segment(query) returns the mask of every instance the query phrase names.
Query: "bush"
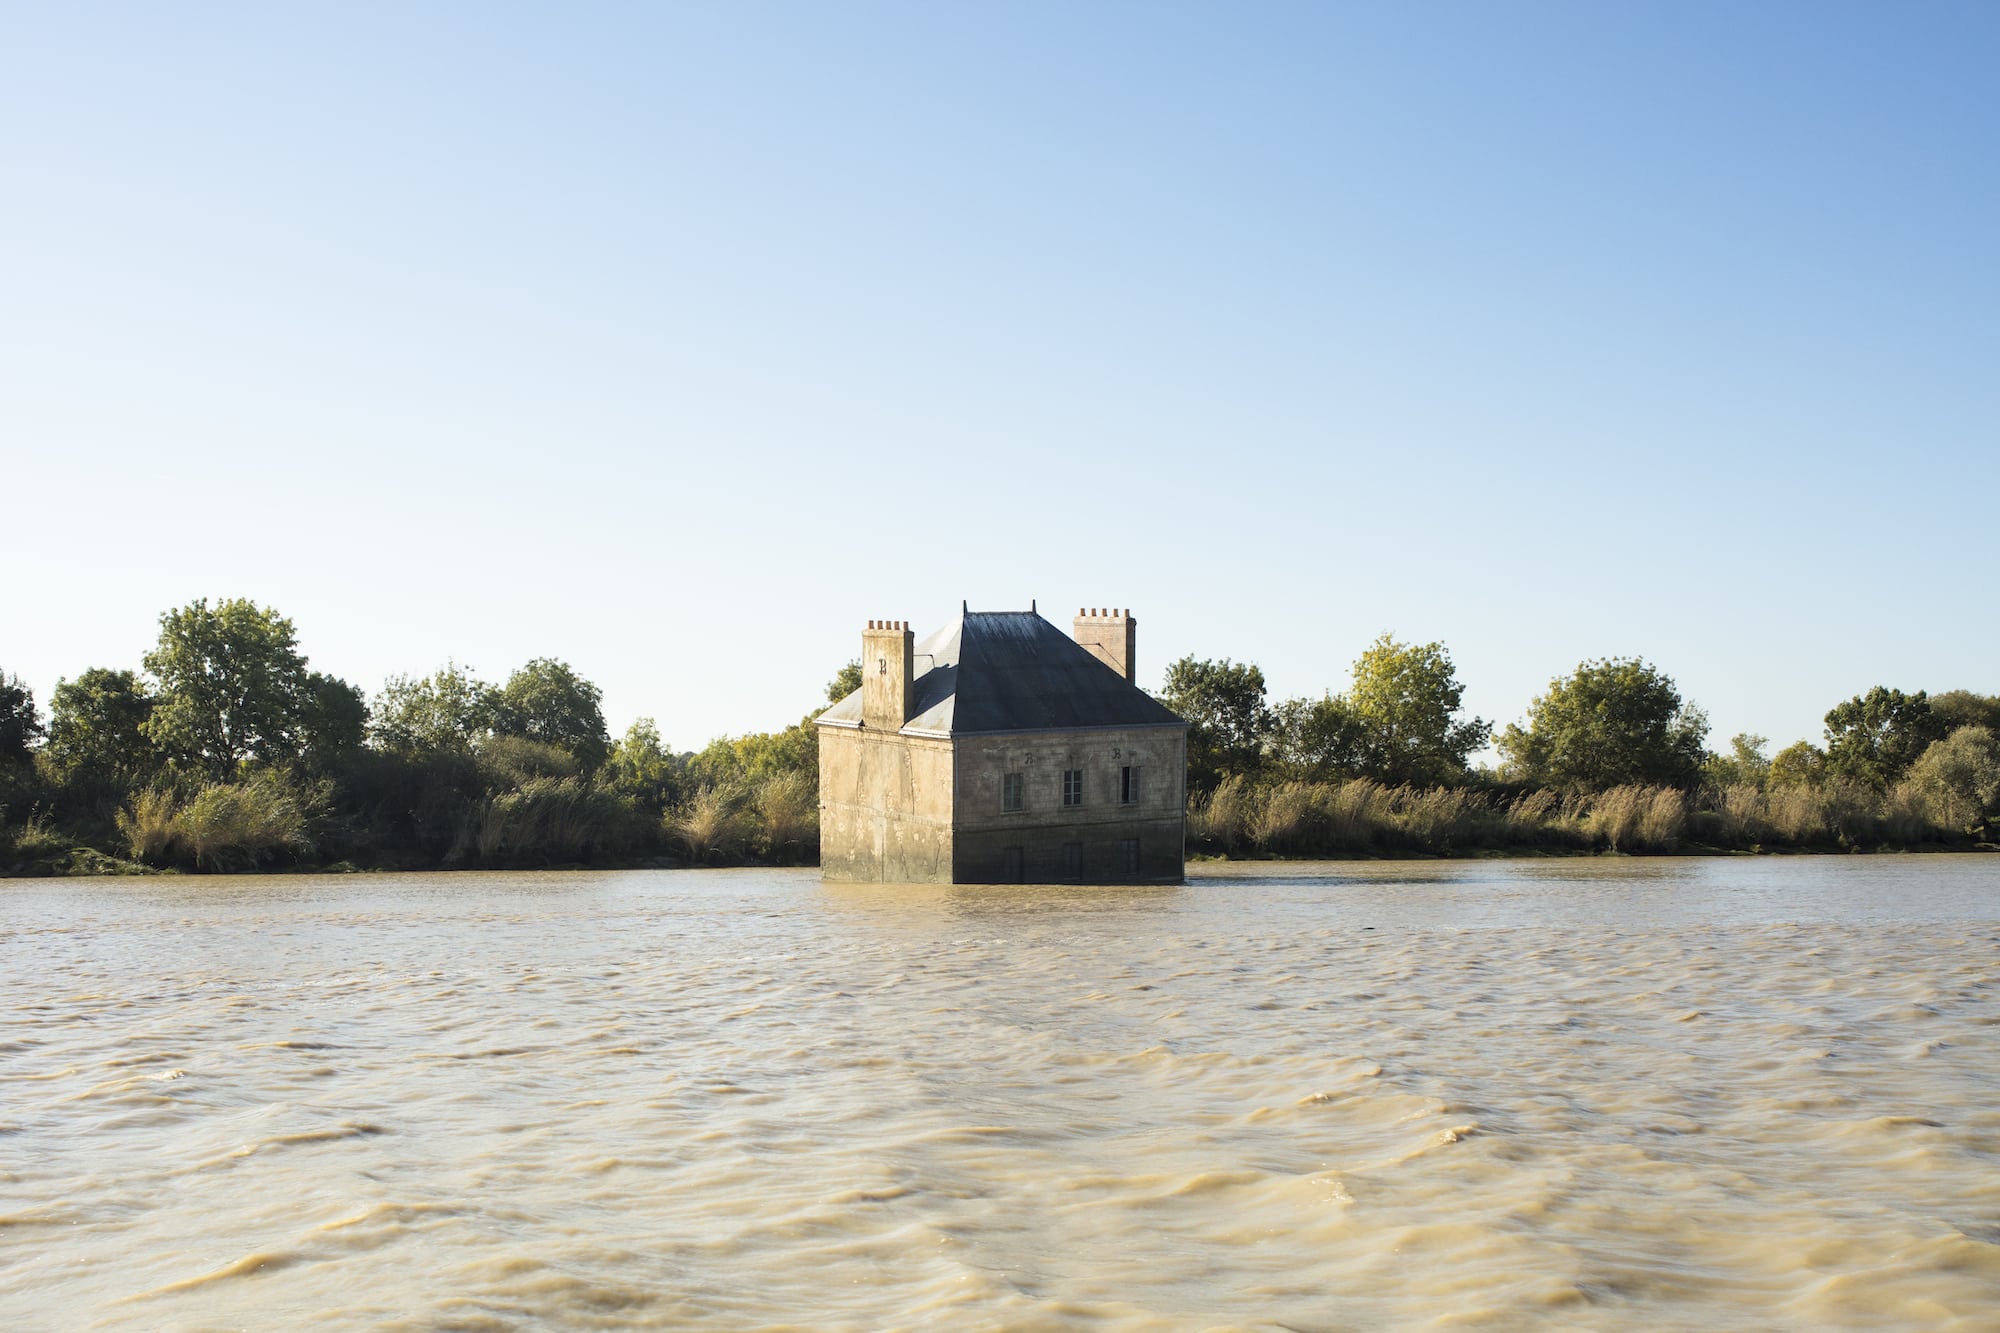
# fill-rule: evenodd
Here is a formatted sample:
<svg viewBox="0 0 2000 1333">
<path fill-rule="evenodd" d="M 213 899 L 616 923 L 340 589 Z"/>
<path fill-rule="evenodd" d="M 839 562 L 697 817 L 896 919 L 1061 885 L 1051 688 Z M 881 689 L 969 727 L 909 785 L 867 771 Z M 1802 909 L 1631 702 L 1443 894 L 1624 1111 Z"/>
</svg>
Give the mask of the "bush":
<svg viewBox="0 0 2000 1333">
<path fill-rule="evenodd" d="M 582 765 L 571 752 L 555 744 L 512 735 L 496 735 L 484 739 L 477 748 L 477 758 L 482 775 L 489 790 L 498 791 L 523 787 L 537 780 L 570 778 L 580 775 Z"/>
</svg>

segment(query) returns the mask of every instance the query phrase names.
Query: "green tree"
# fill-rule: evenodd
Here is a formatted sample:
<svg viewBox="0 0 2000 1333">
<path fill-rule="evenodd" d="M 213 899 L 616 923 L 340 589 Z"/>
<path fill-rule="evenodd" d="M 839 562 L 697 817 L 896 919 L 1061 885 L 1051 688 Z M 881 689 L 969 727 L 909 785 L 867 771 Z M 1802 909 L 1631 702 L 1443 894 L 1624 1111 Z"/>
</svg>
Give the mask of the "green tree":
<svg viewBox="0 0 2000 1333">
<path fill-rule="evenodd" d="M 1530 703 L 1526 728 L 1511 723 L 1497 738 L 1507 777 L 1570 790 L 1600 790 L 1623 784 L 1691 785 L 1700 776 L 1708 718 L 1697 706 L 1684 702 L 1672 679 L 1639 658 L 1584 661 L 1573 675 L 1552 681 L 1547 692 Z"/>
<path fill-rule="evenodd" d="M 780 776 L 795 774 L 809 781 L 816 795 L 818 778 L 818 747 L 817 728 L 810 717 L 782 731 L 718 738 L 689 760 L 689 778 L 699 786 L 720 787 L 728 785 L 755 787 Z"/>
<path fill-rule="evenodd" d="M 1900 779 L 1929 745 L 1945 737 L 1949 725 L 1935 714 L 1924 691 L 1912 695 L 1880 686 L 1836 706 L 1825 715 L 1828 771 L 1884 788 Z"/>
<path fill-rule="evenodd" d="M 1704 776 L 1719 789 L 1743 784 L 1763 789 L 1769 780 L 1773 761 L 1763 753 L 1769 742 L 1767 737 L 1752 733 L 1740 733 L 1731 738 L 1731 751 L 1728 755 L 1710 754 L 1704 763 Z"/>
<path fill-rule="evenodd" d="M 362 747 L 368 731 L 368 707 L 360 690 L 346 681 L 314 671 L 307 676 L 305 701 L 301 712 L 299 733 L 301 756 L 310 768 L 323 772 L 343 763 Z"/>
<path fill-rule="evenodd" d="M 1826 777 L 1826 753 L 1808 741 L 1800 740 L 1780 751 L 1771 759 L 1768 772 L 1768 784 L 1772 787 L 1817 787 Z"/>
<path fill-rule="evenodd" d="M 1349 704 L 1365 735 L 1364 772 L 1388 784 L 1440 785 L 1465 779 L 1469 755 L 1487 743 L 1493 728 L 1478 716 L 1458 721 L 1464 692 L 1449 654 L 1440 642 L 1406 646 L 1384 632 L 1354 664 Z"/>
<path fill-rule="evenodd" d="M 12 806 L 18 819 L 43 793 L 44 784 L 35 762 L 35 744 L 45 733 L 31 690 L 20 678 L 0 671 L 0 815 Z M 9 845 L 4 827 L 0 827 L 0 858 L 4 857 Z"/>
<path fill-rule="evenodd" d="M 1968 690 L 1951 690 L 1931 696 L 1929 701 L 1933 714 L 1943 722 L 1947 729 L 1947 735 L 1965 726 L 1981 726 L 2000 736 L 2000 696 L 1981 695 Z"/>
<path fill-rule="evenodd" d="M 499 693 L 472 673 L 451 661 L 428 678 L 389 677 L 373 708 L 373 740 L 382 748 L 403 752 L 465 752 L 492 729 Z"/>
<path fill-rule="evenodd" d="M 843 665 L 826 688 L 826 696 L 829 704 L 835 704 L 863 686 L 862 663 L 856 658 Z"/>
<path fill-rule="evenodd" d="M 205 598 L 160 616 L 160 642 L 143 662 L 157 684 L 155 706 L 143 724 L 144 733 L 173 763 L 216 780 L 227 779 L 243 761 L 285 762 L 298 758 L 303 720 L 312 696 L 307 660 L 298 650 L 292 621 L 246 599 L 228 599 L 211 608 Z"/>
<path fill-rule="evenodd" d="M 665 746 L 653 718 L 640 718 L 630 725 L 621 739 L 614 744 L 605 765 L 605 777 L 615 790 L 630 797 L 653 816 L 678 803 L 684 790 L 684 763 Z"/>
<path fill-rule="evenodd" d="M 19 677 L 0 671 L 0 764 L 19 764 L 27 762 L 32 748 L 45 733 L 31 690 Z"/>
<path fill-rule="evenodd" d="M 120 796 L 149 778 L 159 768 L 159 754 L 146 735 L 146 725 L 155 701 L 134 671 L 91 667 L 72 680 L 59 681 L 52 695 L 47 755 L 57 781 L 101 795 Z"/>
<path fill-rule="evenodd" d="M 1167 669 L 1161 700 L 1188 724 L 1188 783 L 1192 792 L 1207 792 L 1228 775 L 1255 776 L 1261 766 L 1264 743 L 1271 731 L 1272 719 L 1266 703 L 1266 682 L 1259 666 L 1196 659 L 1189 655 L 1173 663 Z"/>
<path fill-rule="evenodd" d="M 596 769 L 608 755 L 610 742 L 601 708 L 601 690 L 577 674 L 566 662 L 542 657 L 515 671 L 498 693 L 494 714 L 494 731 L 563 747 L 575 755 L 588 771 Z"/>
<path fill-rule="evenodd" d="M 1319 699 L 1301 698 L 1283 701 L 1273 708 L 1268 756 L 1284 779 L 1325 783 L 1359 774 L 1367 763 L 1368 731 L 1346 698 L 1328 695 Z"/>
<path fill-rule="evenodd" d="M 1956 832 L 1970 832 L 2000 810 L 2000 740 L 1985 726 L 1967 726 L 1930 745 L 1911 767 L 1908 781 L 1921 796 L 1933 823 Z"/>
</svg>

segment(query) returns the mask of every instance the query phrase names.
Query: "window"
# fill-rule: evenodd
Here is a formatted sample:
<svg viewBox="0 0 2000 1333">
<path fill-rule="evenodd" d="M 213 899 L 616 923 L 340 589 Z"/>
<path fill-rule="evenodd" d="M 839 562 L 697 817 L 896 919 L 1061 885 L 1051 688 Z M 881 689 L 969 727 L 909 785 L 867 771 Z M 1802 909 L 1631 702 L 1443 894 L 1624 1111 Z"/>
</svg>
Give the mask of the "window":
<svg viewBox="0 0 2000 1333">
<path fill-rule="evenodd" d="M 1134 804 L 1140 801 L 1141 784 L 1140 779 L 1140 767 L 1127 765 L 1121 768 L 1120 785 L 1120 804 Z"/>
<path fill-rule="evenodd" d="M 1136 876 L 1139 872 L 1139 841 L 1135 838 L 1121 839 L 1121 852 L 1123 873 L 1128 876 Z"/>
<path fill-rule="evenodd" d="M 1011 846 L 1003 849 L 1002 882 L 1009 883 L 1025 883 L 1025 862 L 1022 848 L 1018 846 Z"/>
<path fill-rule="evenodd" d="M 1067 807 L 1081 806 L 1083 802 L 1083 771 L 1079 769 L 1067 769 L 1063 771 L 1062 784 L 1062 806 Z"/>
<path fill-rule="evenodd" d="M 1066 880 L 1076 880 L 1082 877 L 1082 844 L 1073 842 L 1063 844 L 1062 855 L 1063 874 Z"/>
<path fill-rule="evenodd" d="M 1017 812 L 1024 809 L 1024 775 L 1019 772 L 1003 774 L 1002 793 L 1002 812 Z"/>
</svg>

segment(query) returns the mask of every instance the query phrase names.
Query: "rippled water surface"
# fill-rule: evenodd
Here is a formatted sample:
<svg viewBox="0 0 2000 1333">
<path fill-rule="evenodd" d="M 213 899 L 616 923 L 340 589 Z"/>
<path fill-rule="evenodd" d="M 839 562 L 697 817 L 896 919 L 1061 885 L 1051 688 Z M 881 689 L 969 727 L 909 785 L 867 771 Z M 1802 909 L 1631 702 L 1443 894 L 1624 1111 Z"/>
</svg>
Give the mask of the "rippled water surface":
<svg viewBox="0 0 2000 1333">
<path fill-rule="evenodd" d="M 0 883 L 0 1328 L 826 1328 L 1961 1327 L 2000 1327 L 2000 857 L 1935 857 L 1220 866 L 1163 889 L 834 887 L 808 870 Z"/>
</svg>

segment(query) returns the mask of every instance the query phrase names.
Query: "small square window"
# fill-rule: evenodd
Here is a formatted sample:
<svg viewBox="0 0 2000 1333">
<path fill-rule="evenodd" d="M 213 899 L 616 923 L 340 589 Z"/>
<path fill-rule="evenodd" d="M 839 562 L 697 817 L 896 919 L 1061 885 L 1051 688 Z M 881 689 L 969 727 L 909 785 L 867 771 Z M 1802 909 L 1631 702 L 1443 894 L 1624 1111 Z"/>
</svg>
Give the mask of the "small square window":
<svg viewBox="0 0 2000 1333">
<path fill-rule="evenodd" d="M 1141 767 L 1128 765 L 1121 768 L 1120 785 L 1120 804 L 1135 804 L 1141 800 Z"/>
<path fill-rule="evenodd" d="M 1074 807 L 1081 806 L 1083 802 L 1083 771 L 1079 769 L 1068 769 L 1063 771 L 1062 784 L 1062 803 L 1064 807 Z"/>
<path fill-rule="evenodd" d="M 1017 812 L 1024 809 L 1024 775 L 1018 771 L 1003 775 L 1002 794 L 1002 804 L 1003 812 Z"/>
</svg>

